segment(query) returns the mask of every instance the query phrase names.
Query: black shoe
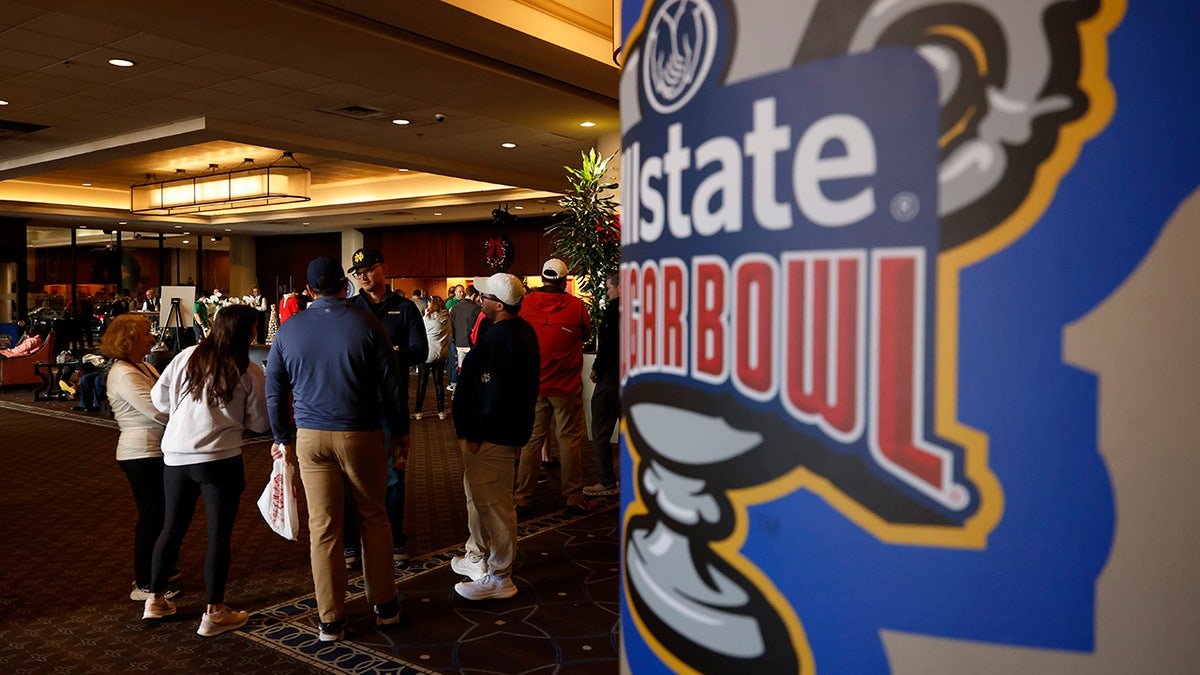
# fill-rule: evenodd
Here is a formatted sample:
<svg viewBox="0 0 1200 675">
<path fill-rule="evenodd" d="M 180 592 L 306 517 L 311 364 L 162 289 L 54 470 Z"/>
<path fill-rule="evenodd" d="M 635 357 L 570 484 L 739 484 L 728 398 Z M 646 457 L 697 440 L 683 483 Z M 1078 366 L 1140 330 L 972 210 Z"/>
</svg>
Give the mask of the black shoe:
<svg viewBox="0 0 1200 675">
<path fill-rule="evenodd" d="M 358 549 L 352 548 L 344 548 L 344 558 L 347 571 L 348 570 L 352 570 L 361 566 L 361 558 Z"/>
<path fill-rule="evenodd" d="M 319 633 L 318 637 L 319 641 L 330 642 L 341 641 L 345 636 L 345 618 L 330 622 L 321 622 L 319 625 Z"/>
<path fill-rule="evenodd" d="M 400 616 L 399 598 L 397 597 L 390 601 L 373 607 L 376 618 L 376 625 L 381 626 L 399 624 Z"/>
</svg>

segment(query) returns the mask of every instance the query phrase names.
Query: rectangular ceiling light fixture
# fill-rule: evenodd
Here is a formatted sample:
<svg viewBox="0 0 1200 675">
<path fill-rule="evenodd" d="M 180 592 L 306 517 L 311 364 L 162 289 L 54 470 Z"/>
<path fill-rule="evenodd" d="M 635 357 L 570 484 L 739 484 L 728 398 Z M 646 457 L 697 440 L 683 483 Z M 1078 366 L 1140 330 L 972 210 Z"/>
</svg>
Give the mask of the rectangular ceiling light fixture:
<svg viewBox="0 0 1200 675">
<path fill-rule="evenodd" d="M 282 156 L 270 165 L 260 167 L 254 166 L 252 159 L 247 159 L 239 167 L 229 171 L 218 171 L 215 165 L 207 172 L 191 176 L 159 181 L 148 175 L 148 181 L 131 187 L 131 213 L 168 215 L 264 206 L 310 201 L 311 170 L 300 165 L 291 152 L 284 152 Z"/>
</svg>

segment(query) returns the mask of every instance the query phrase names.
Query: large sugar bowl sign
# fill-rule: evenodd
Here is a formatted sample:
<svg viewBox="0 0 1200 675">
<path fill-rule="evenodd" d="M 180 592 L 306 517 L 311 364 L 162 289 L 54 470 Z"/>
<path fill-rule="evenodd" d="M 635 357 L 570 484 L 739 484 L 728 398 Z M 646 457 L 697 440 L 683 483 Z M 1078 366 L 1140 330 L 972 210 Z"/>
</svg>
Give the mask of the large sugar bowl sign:
<svg viewBox="0 0 1200 675">
<path fill-rule="evenodd" d="M 638 21 L 624 49 L 622 124 L 623 625 L 628 663 L 636 672 L 885 672 L 903 662 L 901 647 L 886 652 L 882 631 L 1087 653 L 1095 649 L 1097 581 L 1115 533 L 1113 486 L 1097 446 L 1095 391 L 1061 353 L 1063 328 L 1095 305 L 1144 255 L 1166 215 L 1126 242 L 1104 269 L 1029 290 L 1071 251 L 1037 236 L 1084 240 L 1073 210 L 1098 174 L 1080 155 L 1111 124 L 1116 97 L 1107 67 L 1111 37 L 1126 10 L 1122 2 L 874 1 L 669 0 L 624 6 Z M 1186 191 L 1162 194 L 1161 211 L 1178 206 Z M 1196 172 L 1177 181 L 1195 188 Z"/>
</svg>

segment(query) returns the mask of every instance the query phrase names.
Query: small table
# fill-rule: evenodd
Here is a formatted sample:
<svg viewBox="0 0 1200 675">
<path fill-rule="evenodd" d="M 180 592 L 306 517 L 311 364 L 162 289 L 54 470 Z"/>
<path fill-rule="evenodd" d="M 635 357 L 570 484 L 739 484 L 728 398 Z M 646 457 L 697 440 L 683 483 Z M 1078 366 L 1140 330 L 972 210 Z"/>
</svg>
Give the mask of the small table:
<svg viewBox="0 0 1200 675">
<path fill-rule="evenodd" d="M 77 359 L 63 362 L 49 362 L 43 361 L 35 362 L 34 367 L 35 374 L 42 382 L 34 391 L 34 401 L 65 400 L 70 400 L 70 396 L 62 390 L 58 383 L 61 379 L 63 370 L 69 366 L 78 369 L 82 368 L 82 360 Z"/>
</svg>

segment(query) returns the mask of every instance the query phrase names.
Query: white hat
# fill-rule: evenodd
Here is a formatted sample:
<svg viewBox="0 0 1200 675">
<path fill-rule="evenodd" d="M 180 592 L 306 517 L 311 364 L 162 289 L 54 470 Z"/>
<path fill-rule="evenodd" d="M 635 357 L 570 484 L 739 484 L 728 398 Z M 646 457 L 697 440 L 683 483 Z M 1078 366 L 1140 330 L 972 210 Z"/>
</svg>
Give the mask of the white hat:
<svg viewBox="0 0 1200 675">
<path fill-rule="evenodd" d="M 541 276 L 547 280 L 554 281 L 565 280 L 568 275 L 568 269 L 565 263 L 561 259 L 553 258 L 546 261 L 543 266 Z"/>
<path fill-rule="evenodd" d="M 476 277 L 473 284 L 480 293 L 494 296 L 507 305 L 514 306 L 520 304 L 525 293 L 524 285 L 516 276 L 506 273 L 497 273 L 489 277 Z"/>
</svg>

